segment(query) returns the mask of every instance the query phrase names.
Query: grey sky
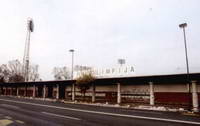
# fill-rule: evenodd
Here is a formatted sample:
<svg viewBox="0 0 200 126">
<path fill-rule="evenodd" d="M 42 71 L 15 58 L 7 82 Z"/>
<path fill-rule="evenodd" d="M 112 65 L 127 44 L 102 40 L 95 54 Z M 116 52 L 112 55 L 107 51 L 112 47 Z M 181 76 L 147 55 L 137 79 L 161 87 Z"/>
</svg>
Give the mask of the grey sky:
<svg viewBox="0 0 200 126">
<path fill-rule="evenodd" d="M 187 22 L 188 24 L 186 31 L 188 46 L 188 53 L 191 72 L 200 72 L 200 39 L 199 35 L 200 31 L 200 15 L 199 0 L 0 0 L 0 41 L 1 45 L 0 54 L 0 64 L 6 63 L 10 60 L 19 59 L 22 61 L 25 43 L 26 33 L 26 23 L 28 17 L 34 18 L 35 30 L 31 37 L 31 48 L 30 52 L 31 62 L 39 65 L 39 71 L 42 79 L 47 80 L 52 79 L 52 70 L 54 66 L 66 66 L 70 67 L 71 63 L 71 56 L 68 50 L 72 48 L 75 49 L 75 64 L 97 67 L 109 67 L 116 66 L 118 57 L 126 59 L 126 65 L 134 65 L 136 75 L 170 74 L 186 72 L 183 36 L 182 30 L 178 26 L 180 23 Z"/>
</svg>

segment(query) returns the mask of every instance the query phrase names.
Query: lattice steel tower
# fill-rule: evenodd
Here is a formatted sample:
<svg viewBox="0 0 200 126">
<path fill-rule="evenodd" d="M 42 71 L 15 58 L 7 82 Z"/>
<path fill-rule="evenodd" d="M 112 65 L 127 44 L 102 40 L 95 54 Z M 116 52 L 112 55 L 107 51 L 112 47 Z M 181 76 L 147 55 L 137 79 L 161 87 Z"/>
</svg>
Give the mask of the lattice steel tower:
<svg viewBox="0 0 200 126">
<path fill-rule="evenodd" d="M 23 61 L 23 75 L 26 83 L 27 82 L 29 81 L 29 59 L 30 45 L 30 38 L 31 32 L 33 32 L 34 27 L 33 20 L 30 18 L 28 18 L 27 23 L 27 32 L 25 44 L 24 54 Z"/>
</svg>

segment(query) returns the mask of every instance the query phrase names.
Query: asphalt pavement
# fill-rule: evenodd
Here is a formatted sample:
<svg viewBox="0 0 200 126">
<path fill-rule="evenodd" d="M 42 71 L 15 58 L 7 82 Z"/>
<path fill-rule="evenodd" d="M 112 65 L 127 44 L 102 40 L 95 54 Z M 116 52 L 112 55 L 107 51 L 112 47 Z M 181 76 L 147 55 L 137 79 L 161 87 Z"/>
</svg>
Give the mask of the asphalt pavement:
<svg viewBox="0 0 200 126">
<path fill-rule="evenodd" d="M 200 125 L 200 116 L 195 116 L 183 115 L 182 113 L 174 112 L 170 112 L 152 111 L 144 110 L 126 109 L 114 107 L 105 107 L 86 105 L 56 102 L 41 100 L 22 98 L 18 98 L 6 96 L 0 96 L 0 126 L 181 126 L 196 125 Z"/>
</svg>

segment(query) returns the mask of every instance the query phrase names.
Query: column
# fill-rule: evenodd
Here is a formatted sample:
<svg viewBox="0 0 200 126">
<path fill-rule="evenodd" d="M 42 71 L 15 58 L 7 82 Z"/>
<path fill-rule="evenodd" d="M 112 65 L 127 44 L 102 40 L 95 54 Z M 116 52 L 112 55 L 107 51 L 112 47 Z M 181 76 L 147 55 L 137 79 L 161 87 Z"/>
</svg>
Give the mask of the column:
<svg viewBox="0 0 200 126">
<path fill-rule="evenodd" d="M 198 104 L 198 100 L 197 87 L 197 82 L 196 81 L 192 81 L 192 96 L 193 110 L 194 112 L 198 112 L 199 111 L 198 107 L 199 105 Z"/>
<path fill-rule="evenodd" d="M 46 98 L 46 85 L 43 85 L 43 98 Z"/>
<path fill-rule="evenodd" d="M 75 99 L 75 84 L 73 82 L 72 87 L 72 101 L 76 100 Z"/>
<path fill-rule="evenodd" d="M 16 90 L 16 96 L 19 96 L 19 87 L 17 87 Z"/>
<path fill-rule="evenodd" d="M 92 101 L 94 104 L 95 100 L 95 84 L 92 84 Z"/>
<path fill-rule="evenodd" d="M 153 82 L 149 82 L 150 88 L 150 105 L 154 105 L 155 104 L 154 101 L 154 91 Z"/>
<path fill-rule="evenodd" d="M 120 104 L 121 102 L 121 84 L 119 83 L 117 83 L 117 103 Z"/>
<path fill-rule="evenodd" d="M 33 98 L 37 97 L 36 96 L 36 87 L 37 86 L 33 85 Z"/>
<path fill-rule="evenodd" d="M 57 83 L 56 90 L 56 99 L 59 99 L 59 85 Z"/>
</svg>

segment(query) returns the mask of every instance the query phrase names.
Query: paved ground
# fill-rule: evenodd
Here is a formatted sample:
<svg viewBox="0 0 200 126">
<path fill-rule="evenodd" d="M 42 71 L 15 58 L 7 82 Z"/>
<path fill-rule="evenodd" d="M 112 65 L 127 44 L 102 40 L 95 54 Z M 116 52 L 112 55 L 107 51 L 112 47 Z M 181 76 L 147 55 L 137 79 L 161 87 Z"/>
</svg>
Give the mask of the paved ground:
<svg viewBox="0 0 200 126">
<path fill-rule="evenodd" d="M 0 126 L 27 126 L 31 125 L 38 126 L 148 126 L 181 126 L 196 125 L 200 125 L 200 117 L 196 116 L 190 116 L 179 114 L 181 113 L 167 112 L 150 111 L 127 109 L 102 107 L 94 106 L 83 105 L 71 104 L 67 104 L 56 102 L 50 102 L 46 101 L 29 99 L 8 97 L 9 96 L 0 96 Z"/>
</svg>

